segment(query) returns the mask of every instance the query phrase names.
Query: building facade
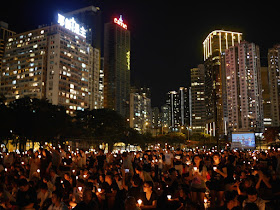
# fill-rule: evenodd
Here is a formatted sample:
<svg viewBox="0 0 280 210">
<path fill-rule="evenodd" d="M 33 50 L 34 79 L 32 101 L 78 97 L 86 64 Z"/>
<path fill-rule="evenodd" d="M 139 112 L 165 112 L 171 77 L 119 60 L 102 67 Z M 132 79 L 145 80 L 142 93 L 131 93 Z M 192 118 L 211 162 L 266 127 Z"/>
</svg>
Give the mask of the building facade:
<svg viewBox="0 0 280 210">
<path fill-rule="evenodd" d="M 263 104 L 262 97 L 261 76 L 260 55 L 259 51 L 259 47 L 253 43 L 249 43 L 243 40 L 241 43 L 235 46 L 230 47 L 226 51 L 225 55 L 227 90 L 227 99 L 228 117 L 229 127 L 230 131 L 247 131 L 262 132 L 264 127 L 263 124 Z"/>
<path fill-rule="evenodd" d="M 6 45 L 6 50 L 3 61 L 3 71 L 1 79 L 1 91 L 6 97 L 8 101 L 27 96 L 34 98 L 47 99 L 53 104 L 58 105 L 62 105 L 66 107 L 67 113 L 72 114 L 76 110 L 82 110 L 86 108 L 90 108 L 90 97 L 93 84 L 90 79 L 93 74 L 93 48 L 86 42 L 86 38 L 70 30 L 59 24 L 48 26 L 19 34 L 10 37 Z"/>
<path fill-rule="evenodd" d="M 225 85 L 225 75 L 222 69 L 222 57 L 226 49 L 237 44 L 241 42 L 242 38 L 242 33 L 229 31 L 219 30 L 215 30 L 210 33 L 206 38 L 203 43 L 204 56 L 205 76 L 205 90 L 206 124 L 206 132 L 212 136 L 216 136 L 220 138 L 224 136 L 227 130 L 225 126 L 226 120 L 226 114 L 224 113 L 225 107 L 224 109 L 225 104 L 224 101 L 225 97 L 225 93 L 222 92 L 226 90 Z"/>
<path fill-rule="evenodd" d="M 261 78 L 262 92 L 263 108 L 264 126 L 265 128 L 273 126 L 272 125 L 272 118 L 271 105 L 271 101 L 269 85 L 268 74 L 268 67 L 261 67 Z"/>
<path fill-rule="evenodd" d="M 46 85 L 47 67 L 48 39 L 48 35 L 50 30 L 49 26 L 48 27 L 42 28 L 18 34 L 10 37 L 7 42 L 5 49 L 5 53 L 2 60 L 2 66 L 1 87 L 0 89 L 2 94 L 4 94 L 8 102 L 27 96 L 34 98 L 45 99 L 46 97 Z"/>
<path fill-rule="evenodd" d="M 205 131 L 205 125 L 206 125 L 205 121 L 206 117 L 205 100 L 205 69 L 203 64 L 201 64 L 196 68 L 191 69 L 191 121 L 192 133 L 204 133 Z"/>
<path fill-rule="evenodd" d="M 9 24 L 2 21 L 0 21 L 0 81 L 1 79 L 2 65 L 2 61 L 4 54 L 6 42 L 8 38 L 8 37 L 12 36 L 16 34 L 14 31 L 9 30 L 8 25 Z"/>
<path fill-rule="evenodd" d="M 280 45 L 275 45 L 274 47 L 268 50 L 268 78 L 270 98 L 271 114 L 271 118 L 272 122 L 271 126 L 275 127 L 279 127 L 280 125 L 280 72 L 279 67 L 280 67 L 279 63 L 280 55 Z"/>
<path fill-rule="evenodd" d="M 130 88 L 130 32 L 127 28 L 127 25 L 123 21 L 121 15 L 120 18 L 116 18 L 111 22 L 105 24 L 104 54 L 104 107 L 115 110 L 123 116 L 128 119 L 129 117 L 129 110 Z"/>
<path fill-rule="evenodd" d="M 169 91 L 167 95 L 167 99 L 166 103 L 169 107 L 169 122 L 170 120 L 169 126 L 169 130 L 174 132 L 178 132 L 181 131 L 187 127 L 190 126 L 190 99 L 189 94 L 190 92 L 188 88 L 180 87 L 178 92 L 176 91 Z"/>
<path fill-rule="evenodd" d="M 130 94 L 130 118 L 129 116 L 130 127 L 133 128 L 141 133 L 145 133 L 153 131 L 152 130 L 152 114 L 151 101 L 150 92 L 149 88 L 141 88 L 139 89 L 133 89 Z"/>
</svg>

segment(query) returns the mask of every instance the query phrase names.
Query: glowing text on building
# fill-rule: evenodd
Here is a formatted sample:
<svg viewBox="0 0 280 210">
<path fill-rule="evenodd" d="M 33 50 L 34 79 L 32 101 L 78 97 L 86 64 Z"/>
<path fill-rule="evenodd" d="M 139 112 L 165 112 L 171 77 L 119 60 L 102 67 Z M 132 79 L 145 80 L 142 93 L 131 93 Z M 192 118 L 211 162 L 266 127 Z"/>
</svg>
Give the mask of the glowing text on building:
<svg viewBox="0 0 280 210">
<path fill-rule="evenodd" d="M 58 23 L 62 26 L 63 26 L 67 29 L 68 29 L 77 34 L 85 38 L 86 38 L 86 30 L 83 26 L 79 26 L 81 25 L 77 23 L 73 17 L 71 18 L 67 18 L 60 14 L 58 14 Z"/>
<path fill-rule="evenodd" d="M 118 20 L 118 18 L 114 18 L 114 23 L 118 24 L 118 25 L 127 30 L 127 24 L 123 23 L 122 15 L 121 14 Z"/>
</svg>

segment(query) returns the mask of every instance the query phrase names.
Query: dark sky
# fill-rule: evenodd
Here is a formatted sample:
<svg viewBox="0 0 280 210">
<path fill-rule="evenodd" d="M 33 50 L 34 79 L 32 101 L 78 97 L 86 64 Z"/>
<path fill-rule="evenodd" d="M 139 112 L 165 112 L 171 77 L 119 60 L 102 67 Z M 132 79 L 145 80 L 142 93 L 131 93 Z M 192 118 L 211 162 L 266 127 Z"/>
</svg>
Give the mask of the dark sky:
<svg viewBox="0 0 280 210">
<path fill-rule="evenodd" d="M 266 1 L 255 1 L 243 3 L 239 1 L 193 1 L 125 0 L 120 1 L 114 0 L 95 1 L 81 0 L 31 0 L 21 1 L 9 0 L 7 6 L 2 4 L 0 11 L 0 19 L 9 23 L 10 28 L 17 32 L 21 32 L 35 28 L 41 24 L 49 24 L 53 19 L 57 11 L 61 11 L 66 12 L 77 9 L 92 3 L 96 5 L 100 3 L 107 21 L 111 19 L 113 14 L 122 14 L 123 18 L 131 32 L 131 74 L 133 83 L 143 86 L 151 87 L 152 91 L 152 106 L 160 106 L 164 104 L 166 93 L 170 90 L 176 90 L 181 86 L 186 86 L 190 84 L 189 70 L 194 67 L 203 62 L 203 54 L 202 43 L 204 39 L 212 30 L 219 29 L 238 31 L 243 33 L 243 38 L 248 41 L 256 43 L 260 46 L 263 65 L 266 65 L 267 49 L 280 42 L 279 14 L 279 9 L 272 2 Z"/>
</svg>

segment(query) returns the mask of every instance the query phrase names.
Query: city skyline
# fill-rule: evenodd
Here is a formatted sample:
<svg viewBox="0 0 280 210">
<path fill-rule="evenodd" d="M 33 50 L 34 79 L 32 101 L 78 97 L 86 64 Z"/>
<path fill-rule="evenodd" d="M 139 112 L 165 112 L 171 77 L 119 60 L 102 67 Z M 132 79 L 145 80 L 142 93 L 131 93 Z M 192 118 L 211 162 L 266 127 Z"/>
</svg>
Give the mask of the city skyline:
<svg viewBox="0 0 280 210">
<path fill-rule="evenodd" d="M 190 8 L 178 4 L 170 5 L 164 4 L 158 1 L 153 2 L 148 5 L 140 1 L 133 1 L 133 3 L 128 1 L 105 1 L 99 6 L 103 7 L 105 18 L 104 23 L 113 17 L 122 14 L 127 22 L 132 35 L 131 42 L 131 79 L 134 84 L 150 87 L 152 94 L 152 105 L 158 107 L 164 104 L 166 92 L 177 89 L 181 86 L 189 86 L 190 82 L 190 69 L 203 62 L 203 50 L 202 43 L 205 38 L 211 31 L 220 29 L 236 31 L 243 33 L 244 40 L 258 44 L 260 48 L 261 60 L 263 65 L 267 65 L 267 51 L 280 41 L 277 35 L 277 29 L 273 27 L 273 21 L 269 21 L 274 18 L 276 14 L 269 8 L 271 13 L 269 17 L 265 15 L 265 11 L 268 10 L 268 6 L 255 3 L 249 7 L 244 6 L 219 8 L 214 5 L 195 5 Z M 0 19 L 8 23 L 10 28 L 18 33 L 28 30 L 34 29 L 39 25 L 48 24 L 53 20 L 55 12 L 59 11 L 68 12 L 85 6 L 91 4 L 99 4 L 98 1 L 92 2 L 84 1 L 80 2 L 75 0 L 69 1 L 62 0 L 58 2 L 52 0 L 48 1 L 25 1 L 16 5 L 16 7 L 1 7 Z M 247 21 L 248 17 L 261 13 L 264 15 L 255 15 L 253 21 Z M 28 14 L 21 16 L 11 14 L 24 14 Z"/>
</svg>

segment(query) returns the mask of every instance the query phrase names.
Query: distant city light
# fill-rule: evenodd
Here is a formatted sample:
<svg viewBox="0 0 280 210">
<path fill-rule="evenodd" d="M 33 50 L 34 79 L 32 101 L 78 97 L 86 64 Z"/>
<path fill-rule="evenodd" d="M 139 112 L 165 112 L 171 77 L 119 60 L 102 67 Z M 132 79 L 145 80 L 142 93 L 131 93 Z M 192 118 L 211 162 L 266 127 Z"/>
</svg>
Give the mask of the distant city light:
<svg viewBox="0 0 280 210">
<path fill-rule="evenodd" d="M 86 30 L 83 26 L 79 26 L 81 25 L 77 23 L 73 17 L 71 18 L 67 18 L 64 16 L 58 13 L 58 23 L 62 26 L 83 37 L 86 38 Z"/>
</svg>

